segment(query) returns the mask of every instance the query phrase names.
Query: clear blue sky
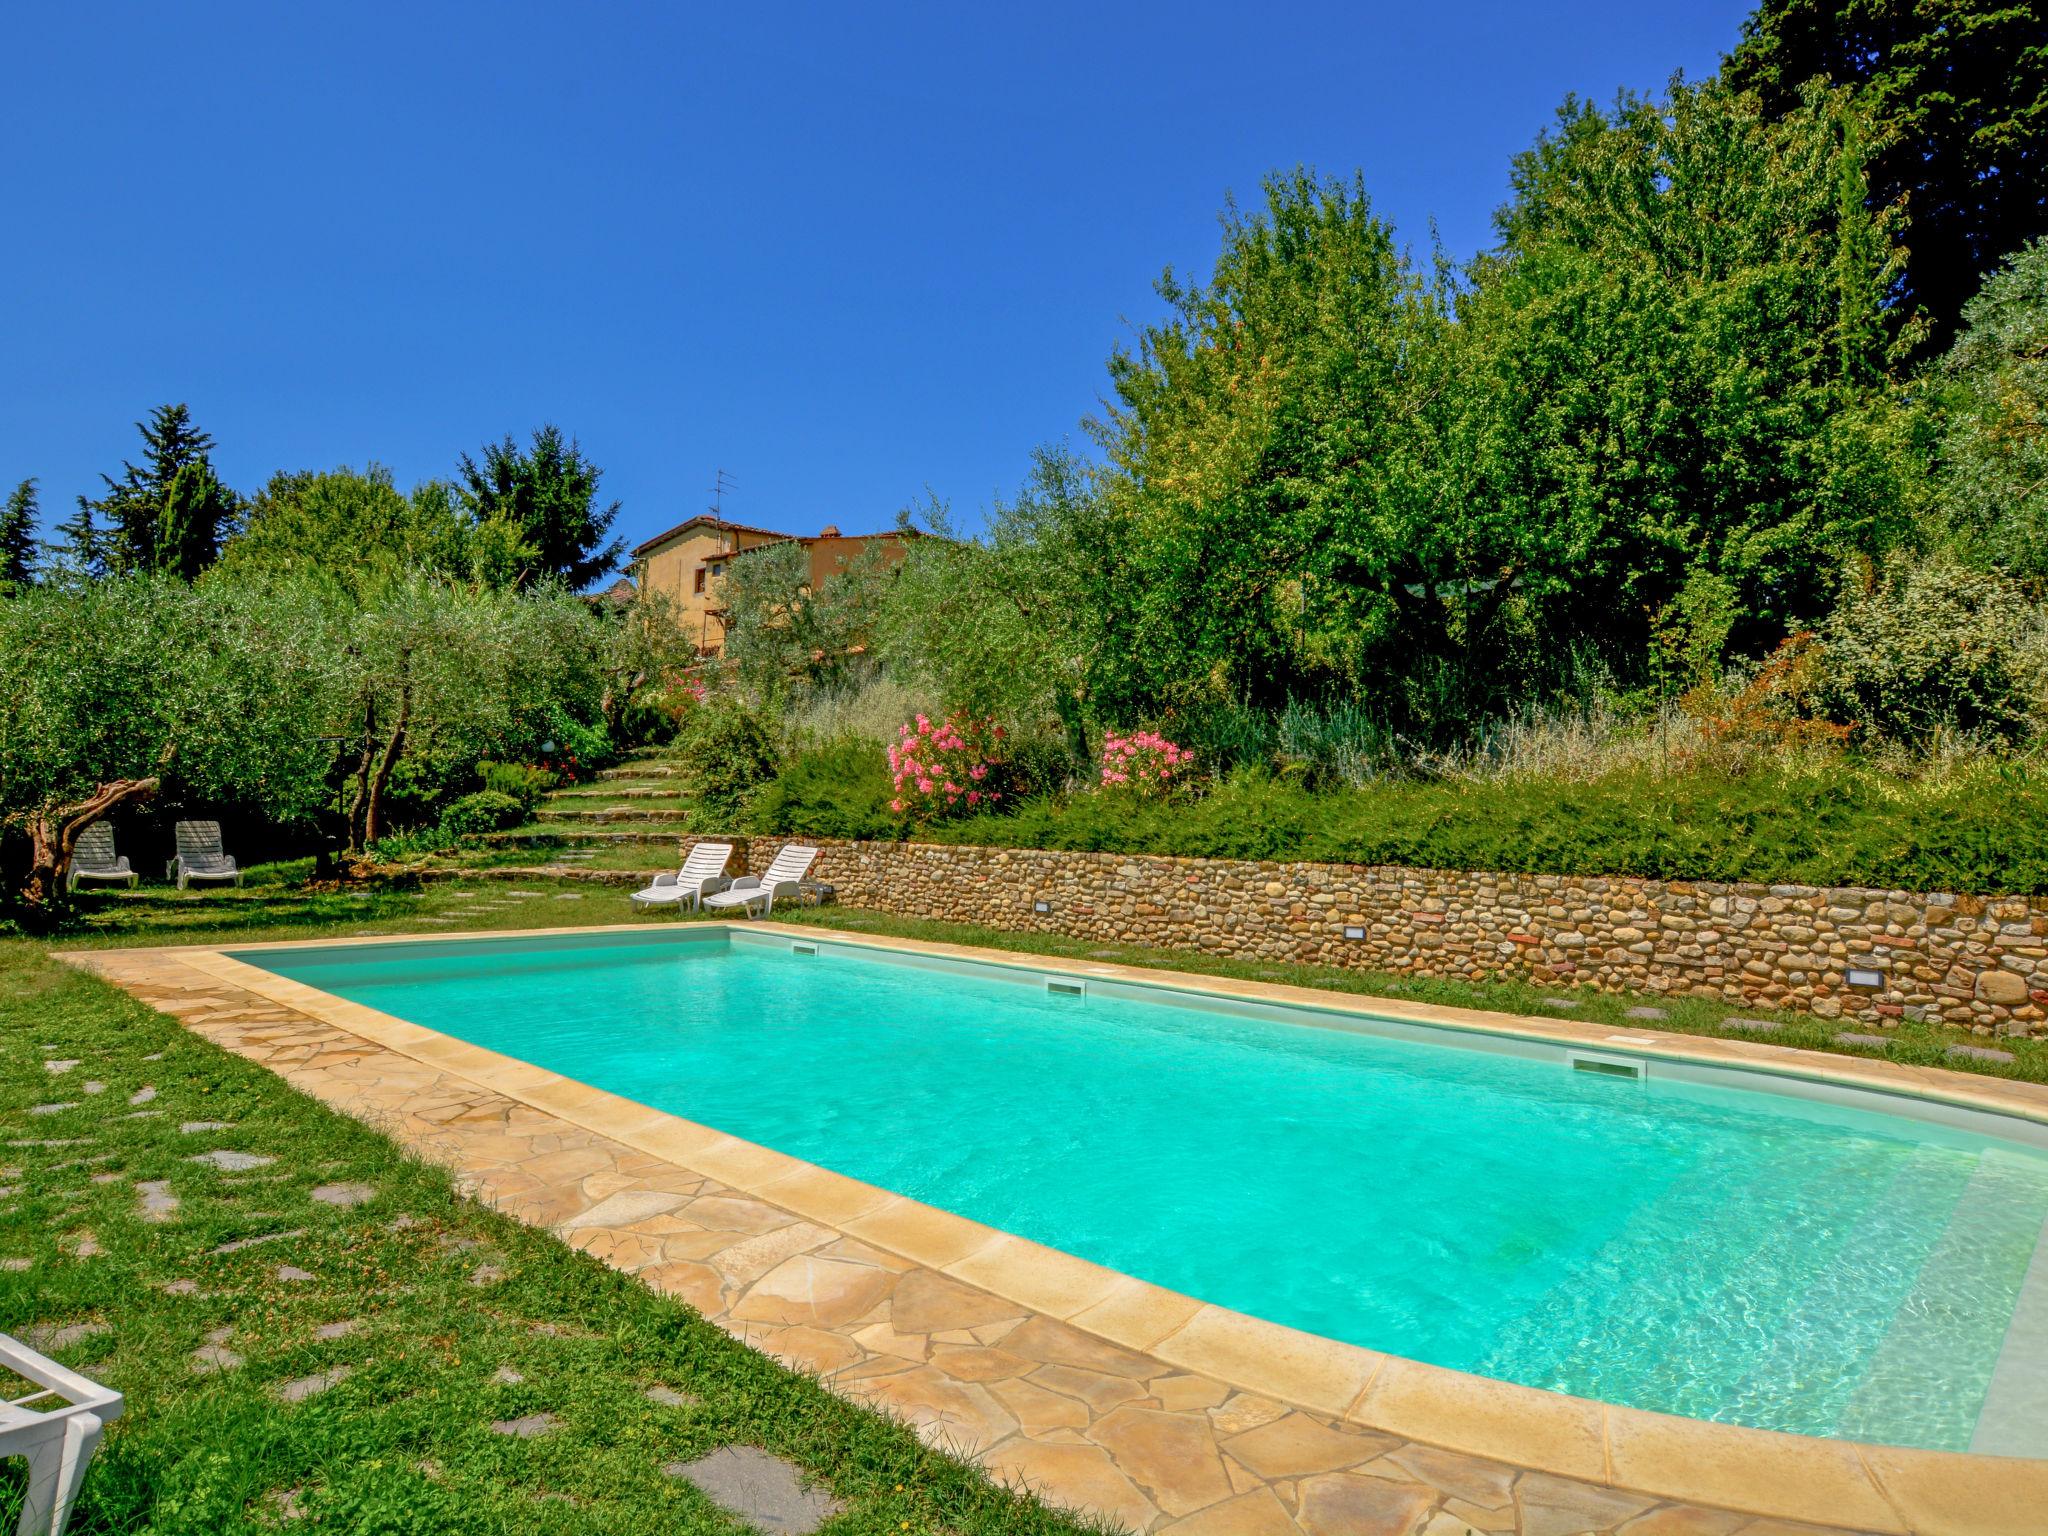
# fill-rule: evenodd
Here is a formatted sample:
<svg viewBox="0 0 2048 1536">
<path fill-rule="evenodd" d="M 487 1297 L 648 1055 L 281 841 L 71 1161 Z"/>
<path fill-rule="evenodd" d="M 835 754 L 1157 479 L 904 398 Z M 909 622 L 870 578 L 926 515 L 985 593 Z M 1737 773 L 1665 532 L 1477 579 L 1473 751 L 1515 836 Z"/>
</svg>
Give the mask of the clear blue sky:
<svg viewBox="0 0 2048 1536">
<path fill-rule="evenodd" d="M 1251 197 L 1268 168 L 1362 169 L 1377 206 L 1420 251 L 1432 218 L 1459 257 L 1484 246 L 1509 167 L 1568 91 L 1599 97 L 1713 71 L 1749 7 L 1727 0 L 1414 4 L 702 7 L 650 4 L 354 4 L 15 5 L 0 23 L 0 209 L 0 483 L 38 475 L 49 522 L 138 445 L 131 423 L 160 401 L 189 401 L 230 484 L 252 491 L 275 469 L 385 462 L 403 485 L 450 472 L 458 452 L 549 419 L 578 436 L 625 507 L 619 528 L 635 541 L 698 510 L 720 465 L 738 482 L 728 515 L 793 531 L 880 528 L 929 486 L 967 518 L 1020 480 L 1033 444 L 1073 436 L 1101 393 L 1109 348 L 1159 309 L 1150 286 L 1163 266 L 1207 272 L 1225 192 Z"/>
</svg>

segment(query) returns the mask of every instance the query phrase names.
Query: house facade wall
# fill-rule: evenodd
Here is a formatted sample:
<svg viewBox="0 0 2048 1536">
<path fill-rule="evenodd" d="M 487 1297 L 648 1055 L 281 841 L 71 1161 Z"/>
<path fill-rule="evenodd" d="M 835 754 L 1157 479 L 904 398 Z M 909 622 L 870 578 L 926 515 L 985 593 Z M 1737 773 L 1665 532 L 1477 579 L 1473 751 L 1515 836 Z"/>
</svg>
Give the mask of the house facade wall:
<svg viewBox="0 0 2048 1536">
<path fill-rule="evenodd" d="M 1296 962 L 1459 980 L 1512 977 L 1549 985 L 1717 999 L 1731 1006 L 1804 1010 L 1858 1029 L 1885 1030 L 1913 1018 L 1962 1026 L 1987 1035 L 2048 1036 L 2048 898 L 1971 896 L 1900 891 L 1465 872 L 1313 863 L 1182 858 L 883 842 L 824 842 L 814 877 L 833 884 L 840 903 L 913 917 L 1261 960 Z M 748 870 L 763 870 L 785 839 L 737 840 Z M 1875 986 L 1851 984 L 1849 970 L 1877 972 Z"/>
</svg>

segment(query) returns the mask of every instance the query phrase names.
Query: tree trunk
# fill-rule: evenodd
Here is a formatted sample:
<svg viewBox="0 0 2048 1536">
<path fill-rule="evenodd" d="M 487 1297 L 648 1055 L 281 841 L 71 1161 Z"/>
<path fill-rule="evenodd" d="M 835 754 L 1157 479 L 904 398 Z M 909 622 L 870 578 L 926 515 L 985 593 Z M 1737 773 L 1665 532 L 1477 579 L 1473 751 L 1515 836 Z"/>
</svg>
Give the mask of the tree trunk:
<svg viewBox="0 0 2048 1536">
<path fill-rule="evenodd" d="M 411 697 L 409 686 L 401 689 L 398 718 L 367 785 L 364 824 L 365 843 L 373 842 L 383 834 L 382 800 L 392 772 L 403 751 L 408 729 Z"/>
<path fill-rule="evenodd" d="M 67 894 L 66 885 L 78 838 L 87 827 L 100 820 L 122 804 L 151 798 L 161 786 L 159 775 L 139 779 L 111 781 L 98 786 L 86 800 L 41 810 L 27 822 L 31 843 L 31 860 L 22 892 L 24 903 L 33 911 L 50 913 L 62 904 Z M 167 762 L 172 752 L 167 748 L 162 761 Z"/>
<path fill-rule="evenodd" d="M 368 785 L 374 759 L 374 739 L 376 727 L 375 703 L 373 698 L 366 704 L 360 757 L 355 774 L 356 792 L 348 814 L 348 844 L 350 852 L 361 853 L 366 846 L 365 825 L 368 803 Z"/>
</svg>

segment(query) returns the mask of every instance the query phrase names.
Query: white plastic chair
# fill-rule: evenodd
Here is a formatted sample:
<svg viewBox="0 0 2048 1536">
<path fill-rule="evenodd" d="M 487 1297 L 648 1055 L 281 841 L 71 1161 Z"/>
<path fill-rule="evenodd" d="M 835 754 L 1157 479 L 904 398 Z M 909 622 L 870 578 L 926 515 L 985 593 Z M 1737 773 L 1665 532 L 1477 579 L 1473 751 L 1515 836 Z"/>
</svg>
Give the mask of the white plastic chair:
<svg viewBox="0 0 2048 1536">
<path fill-rule="evenodd" d="M 788 845 L 778 851 L 767 870 L 760 876 L 746 875 L 735 879 L 727 890 L 702 898 L 706 909 L 740 908 L 745 915 L 752 915 L 754 904 L 761 903 L 763 917 L 772 914 L 773 905 L 778 895 L 797 893 L 798 885 L 818 856 L 817 848 Z"/>
<path fill-rule="evenodd" d="M 125 1403 L 122 1395 L 63 1367 L 9 1335 L 0 1332 L 0 1364 L 40 1389 L 0 1404 L 0 1457 L 23 1456 L 29 1461 L 29 1486 L 17 1530 L 18 1536 L 62 1536 L 76 1495 L 105 1424 L 119 1416 Z"/>
<path fill-rule="evenodd" d="M 651 885 L 633 894 L 631 901 L 636 907 L 686 903 L 694 910 L 703 898 L 729 885 L 723 877 L 732 852 L 732 845 L 706 842 L 692 846 L 679 873 L 657 875 Z"/>
<path fill-rule="evenodd" d="M 193 882 L 228 882 L 239 888 L 243 882 L 243 875 L 232 856 L 225 854 L 219 823 L 214 821 L 179 821 L 175 826 L 176 855 L 167 867 L 167 878 L 175 880 L 178 890 L 185 890 Z"/>
</svg>

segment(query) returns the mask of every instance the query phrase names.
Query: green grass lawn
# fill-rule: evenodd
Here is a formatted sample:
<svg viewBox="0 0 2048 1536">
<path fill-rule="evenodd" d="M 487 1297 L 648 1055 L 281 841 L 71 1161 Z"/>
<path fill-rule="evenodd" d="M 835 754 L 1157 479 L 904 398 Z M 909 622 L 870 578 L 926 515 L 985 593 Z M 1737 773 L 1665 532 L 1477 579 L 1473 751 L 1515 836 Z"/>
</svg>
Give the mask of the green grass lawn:
<svg viewBox="0 0 2048 1536">
<path fill-rule="evenodd" d="M 459 1197 L 445 1174 L 104 983 L 51 960 L 42 944 L 9 939 L 0 955 L 0 1259 L 29 1262 L 0 1272 L 0 1318 L 17 1334 L 42 1326 L 74 1330 L 53 1355 L 126 1393 L 129 1408 L 101 1445 L 73 1531 L 220 1534 L 286 1528 L 371 1533 L 739 1533 L 743 1528 L 662 1467 L 731 1443 L 761 1445 L 803 1466 L 847 1504 L 829 1532 L 1072 1532 L 1080 1529 L 922 1446 L 910 1432 L 745 1349 L 686 1308 L 558 1242 Z M 438 885 L 427 892 L 148 893 L 96 901 L 76 942 L 111 944 L 449 930 L 431 922 L 477 899 Z M 462 922 L 500 928 L 621 919 L 623 896 L 555 888 Z M 142 1221 L 137 1184 L 164 1180 L 180 1203 L 174 1221 Z M 188 1159 L 219 1148 L 274 1157 L 263 1169 L 226 1173 Z M 23 1462 L 0 1462 L 0 1530 L 18 1517 Z M 492 1424 L 542 1412 L 559 1416 L 553 1432 L 527 1440 L 493 1433 Z M 293 1406 L 277 1399 L 279 1387 L 346 1366 L 345 1379 Z M 346 1210 L 311 1200 L 314 1187 L 364 1183 L 375 1196 Z M 196 1350 L 238 1355 L 233 1369 L 196 1370 Z M 221 1243 L 280 1232 L 297 1234 L 220 1256 Z M 650 1401 L 650 1386 L 687 1395 L 683 1407 Z M 226 1121 L 226 1130 L 182 1133 L 188 1121 Z M 77 1108 L 33 1116 L 31 1106 L 67 1100 Z M 138 1116 L 128 1101 L 145 1087 L 157 1090 Z M 494 1283 L 472 1284 L 481 1264 L 504 1272 Z M 48 1059 L 79 1061 L 62 1076 L 45 1071 Z"/>
</svg>

